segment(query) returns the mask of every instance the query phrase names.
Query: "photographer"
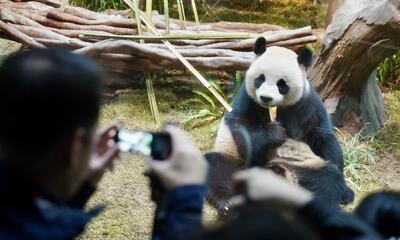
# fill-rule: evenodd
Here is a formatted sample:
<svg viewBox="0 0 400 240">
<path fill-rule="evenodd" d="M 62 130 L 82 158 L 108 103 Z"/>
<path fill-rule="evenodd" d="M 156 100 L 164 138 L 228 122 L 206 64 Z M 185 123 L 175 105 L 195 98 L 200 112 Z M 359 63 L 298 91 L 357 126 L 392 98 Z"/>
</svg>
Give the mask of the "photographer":
<svg viewBox="0 0 400 240">
<path fill-rule="evenodd" d="M 83 57 L 62 50 L 34 50 L 16 54 L 6 59 L 0 69 L 0 223 L 0 239 L 73 239 L 81 233 L 90 219 L 98 214 L 101 208 L 96 208 L 87 212 L 83 208 L 107 169 L 112 168 L 119 151 L 113 142 L 116 126 L 111 125 L 97 131 L 97 125 L 101 96 L 103 72 L 91 61 Z"/>
</svg>

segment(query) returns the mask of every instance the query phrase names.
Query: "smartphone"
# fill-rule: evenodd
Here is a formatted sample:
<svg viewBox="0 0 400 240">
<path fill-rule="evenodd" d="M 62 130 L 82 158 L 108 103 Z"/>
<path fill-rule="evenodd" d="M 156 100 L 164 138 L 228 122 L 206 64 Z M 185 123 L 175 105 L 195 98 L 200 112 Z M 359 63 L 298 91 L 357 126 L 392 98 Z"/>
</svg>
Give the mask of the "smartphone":
<svg viewBox="0 0 400 240">
<path fill-rule="evenodd" d="M 125 129 L 120 128 L 122 129 L 118 129 L 116 136 L 116 141 L 118 145 L 121 152 L 136 154 L 142 154 L 146 156 L 150 156 L 154 159 L 159 160 L 163 160 L 167 159 L 170 155 L 172 149 L 170 136 L 166 133 L 159 132 L 137 131 Z"/>
</svg>

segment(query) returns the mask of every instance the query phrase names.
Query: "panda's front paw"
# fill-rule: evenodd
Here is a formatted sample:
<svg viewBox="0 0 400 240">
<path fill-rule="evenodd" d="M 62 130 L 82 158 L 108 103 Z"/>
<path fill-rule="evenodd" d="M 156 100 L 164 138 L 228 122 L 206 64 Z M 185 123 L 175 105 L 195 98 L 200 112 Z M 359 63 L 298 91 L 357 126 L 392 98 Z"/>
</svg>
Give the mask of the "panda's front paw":
<svg viewBox="0 0 400 240">
<path fill-rule="evenodd" d="M 355 196 L 353 190 L 346 185 L 345 185 L 342 190 L 341 197 L 341 204 L 346 205 L 347 205 L 353 202 Z"/>
<path fill-rule="evenodd" d="M 266 128 L 269 141 L 269 144 L 271 148 L 276 148 L 280 146 L 285 142 L 287 137 L 285 128 L 283 128 L 281 124 L 278 122 L 272 122 L 268 124 Z"/>
</svg>

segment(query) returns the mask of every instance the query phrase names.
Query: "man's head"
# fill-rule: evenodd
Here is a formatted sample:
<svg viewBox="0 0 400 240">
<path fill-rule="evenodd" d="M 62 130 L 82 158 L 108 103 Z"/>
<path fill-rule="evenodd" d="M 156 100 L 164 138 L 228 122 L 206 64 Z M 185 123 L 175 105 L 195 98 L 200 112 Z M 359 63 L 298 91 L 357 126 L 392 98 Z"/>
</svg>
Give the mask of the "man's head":
<svg viewBox="0 0 400 240">
<path fill-rule="evenodd" d="M 93 62 L 83 57 L 61 50 L 36 50 L 16 54 L 5 60 L 0 69 L 0 161 L 15 165 L 38 180 L 39 184 L 43 182 L 52 182 L 54 186 L 45 186 L 45 188 L 63 188 L 64 192 L 53 193 L 62 197 L 66 197 L 73 194 L 84 180 L 94 138 L 94 132 L 97 125 L 101 94 L 102 79 L 102 72 Z"/>
</svg>

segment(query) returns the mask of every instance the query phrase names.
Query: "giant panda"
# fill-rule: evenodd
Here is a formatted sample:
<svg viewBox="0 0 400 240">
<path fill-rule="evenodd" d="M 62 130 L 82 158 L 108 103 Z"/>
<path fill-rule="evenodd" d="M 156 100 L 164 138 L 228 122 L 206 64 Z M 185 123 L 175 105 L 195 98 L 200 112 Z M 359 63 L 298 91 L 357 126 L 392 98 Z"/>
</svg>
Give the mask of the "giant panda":
<svg viewBox="0 0 400 240">
<path fill-rule="evenodd" d="M 314 192 L 316 196 L 331 205 L 347 204 L 353 201 L 354 193 L 345 183 L 343 172 L 343 155 L 326 110 L 316 91 L 307 80 L 305 71 L 312 61 L 312 52 L 306 48 L 301 49 L 298 55 L 293 51 L 285 48 L 274 46 L 266 48 L 266 39 L 261 37 L 256 40 L 254 47 L 255 59 L 246 73 L 246 77 L 233 101 L 233 111 L 224 115 L 216 137 L 214 150 L 205 156 L 210 166 L 207 200 L 223 214 L 229 207 L 228 199 L 232 196 L 233 188 L 231 178 L 234 172 L 245 168 L 246 152 L 246 146 L 251 145 L 251 161 L 260 166 L 269 168 L 289 179 L 296 179 L 295 182 Z M 313 161 L 303 163 L 282 161 L 282 156 L 277 156 L 278 148 L 283 146 L 287 138 L 300 144 L 300 149 L 308 149 L 315 157 Z M 269 107 L 277 107 L 277 121 L 270 122 Z M 251 143 L 246 143 L 241 132 L 242 128 L 247 131 Z"/>
</svg>

